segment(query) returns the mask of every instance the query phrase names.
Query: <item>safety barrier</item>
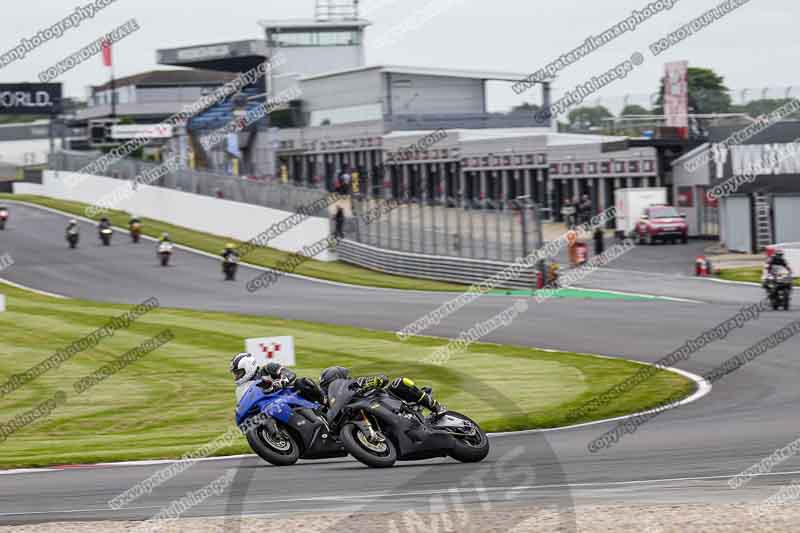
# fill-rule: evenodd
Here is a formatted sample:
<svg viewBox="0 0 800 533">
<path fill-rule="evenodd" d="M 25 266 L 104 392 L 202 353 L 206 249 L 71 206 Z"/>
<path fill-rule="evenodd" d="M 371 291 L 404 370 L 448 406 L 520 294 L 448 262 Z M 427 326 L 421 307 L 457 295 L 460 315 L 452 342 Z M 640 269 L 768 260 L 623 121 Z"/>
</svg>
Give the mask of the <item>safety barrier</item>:
<svg viewBox="0 0 800 533">
<path fill-rule="evenodd" d="M 345 239 L 337 245 L 337 256 L 342 261 L 385 273 L 465 284 L 479 283 L 486 280 L 508 268 L 512 263 L 443 256 L 424 255 L 383 249 Z M 518 278 L 498 283 L 497 287 L 508 288 L 533 288 L 536 275 L 534 268 L 526 268 Z"/>
</svg>

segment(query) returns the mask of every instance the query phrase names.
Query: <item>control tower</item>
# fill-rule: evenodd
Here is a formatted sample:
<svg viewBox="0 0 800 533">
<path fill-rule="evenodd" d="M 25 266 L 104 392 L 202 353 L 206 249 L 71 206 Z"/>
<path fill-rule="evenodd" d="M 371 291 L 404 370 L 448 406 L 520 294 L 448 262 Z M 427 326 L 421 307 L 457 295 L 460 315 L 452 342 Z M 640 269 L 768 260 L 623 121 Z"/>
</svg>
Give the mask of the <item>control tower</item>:
<svg viewBox="0 0 800 533">
<path fill-rule="evenodd" d="M 281 53 L 287 59 L 281 66 L 273 69 L 268 89 L 269 94 L 276 94 L 291 87 L 298 87 L 300 78 L 328 72 L 361 67 L 365 64 L 364 30 L 371 23 L 359 17 L 359 0 L 317 0 L 314 19 L 292 20 L 263 20 L 259 22 L 265 32 L 267 52 L 269 58 Z"/>
</svg>

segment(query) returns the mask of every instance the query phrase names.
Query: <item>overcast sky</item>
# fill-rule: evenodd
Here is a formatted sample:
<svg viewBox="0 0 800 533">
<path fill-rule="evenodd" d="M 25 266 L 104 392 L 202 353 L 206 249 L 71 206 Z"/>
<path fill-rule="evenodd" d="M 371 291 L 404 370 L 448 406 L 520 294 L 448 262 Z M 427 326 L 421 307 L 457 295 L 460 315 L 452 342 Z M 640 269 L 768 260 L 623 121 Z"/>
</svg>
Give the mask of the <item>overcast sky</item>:
<svg viewBox="0 0 800 533">
<path fill-rule="evenodd" d="M 534 0 L 362 0 L 362 12 L 374 23 L 367 31 L 367 64 L 385 63 L 450 68 L 483 69 L 530 73 L 583 42 L 589 35 L 596 35 L 649 3 L 642 0 L 561 0 L 545 2 Z M 711 67 L 724 77 L 729 88 L 799 87 L 791 94 L 800 96 L 800 79 L 795 70 L 800 53 L 797 36 L 800 3 L 787 0 L 754 0 L 657 58 L 647 50 L 650 43 L 718 4 L 718 0 L 679 0 L 676 5 L 563 71 L 556 84 L 556 96 L 621 62 L 637 50 L 645 54 L 645 63 L 624 80 L 619 80 L 598 93 L 604 104 L 617 111 L 627 93 L 632 103 L 646 103 L 646 95 L 656 90 L 666 61 L 689 60 L 691 66 Z M 313 15 L 314 0 L 119 0 L 88 21 L 0 70 L 0 82 L 38 81 L 38 73 L 133 17 L 142 28 L 114 48 L 117 77 L 163 68 L 155 63 L 155 49 L 262 37 L 258 19 L 308 18 Z M 0 21 L 0 55 L 24 39 L 56 22 L 90 0 L 31 0 L 7 3 Z M 85 86 L 103 83 L 108 77 L 99 57 L 91 59 L 56 80 L 64 83 L 66 96 L 85 97 Z M 521 101 L 508 86 L 491 86 L 490 108 L 503 109 Z M 419 26 L 413 22 L 432 3 L 443 12 Z M 386 33 L 400 34 L 396 40 L 379 47 L 374 44 Z M 783 88 L 769 93 L 772 97 L 784 96 Z M 530 92 L 526 100 L 539 100 Z"/>
</svg>

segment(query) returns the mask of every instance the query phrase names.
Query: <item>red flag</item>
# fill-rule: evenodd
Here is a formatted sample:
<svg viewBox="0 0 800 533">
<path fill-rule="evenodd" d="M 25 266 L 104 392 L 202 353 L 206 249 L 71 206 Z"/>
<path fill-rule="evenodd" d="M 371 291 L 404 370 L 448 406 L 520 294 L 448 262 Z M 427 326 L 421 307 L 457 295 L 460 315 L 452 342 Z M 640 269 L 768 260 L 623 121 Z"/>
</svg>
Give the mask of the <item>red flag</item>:
<svg viewBox="0 0 800 533">
<path fill-rule="evenodd" d="M 110 67 L 112 66 L 112 60 L 111 41 L 104 41 L 102 45 L 103 63 L 105 66 Z"/>
</svg>

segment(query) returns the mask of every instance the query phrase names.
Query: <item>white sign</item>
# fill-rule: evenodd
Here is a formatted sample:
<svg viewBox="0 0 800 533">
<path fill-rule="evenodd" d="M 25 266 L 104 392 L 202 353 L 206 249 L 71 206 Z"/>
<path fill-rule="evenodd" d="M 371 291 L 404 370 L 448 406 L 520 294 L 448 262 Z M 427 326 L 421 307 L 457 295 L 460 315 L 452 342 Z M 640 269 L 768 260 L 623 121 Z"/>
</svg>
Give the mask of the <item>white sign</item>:
<svg viewBox="0 0 800 533">
<path fill-rule="evenodd" d="M 140 125 L 118 125 L 112 126 L 111 136 L 115 139 L 133 139 L 138 137 L 145 138 L 171 138 L 173 135 L 173 129 L 172 125 L 158 124 L 142 124 Z"/>
<path fill-rule="evenodd" d="M 230 54 L 230 47 L 227 45 L 220 45 L 178 50 L 177 53 L 177 58 L 182 61 L 189 60 L 195 60 L 225 57 Z"/>
<path fill-rule="evenodd" d="M 796 174 L 800 173 L 800 154 L 795 143 L 777 143 L 773 144 L 753 145 L 741 145 L 731 147 L 733 175 L 744 175 L 748 174 L 759 175 L 767 175 Z M 724 170 L 724 161 L 716 166 L 718 170 Z M 718 175 L 719 180 L 722 177 Z"/>
<path fill-rule="evenodd" d="M 260 366 L 265 366 L 270 362 L 276 362 L 286 366 L 295 366 L 294 340 L 292 336 L 281 336 L 279 337 L 271 337 L 248 339 L 245 340 L 245 350 L 249 353 L 255 356 L 257 361 Z"/>
</svg>

